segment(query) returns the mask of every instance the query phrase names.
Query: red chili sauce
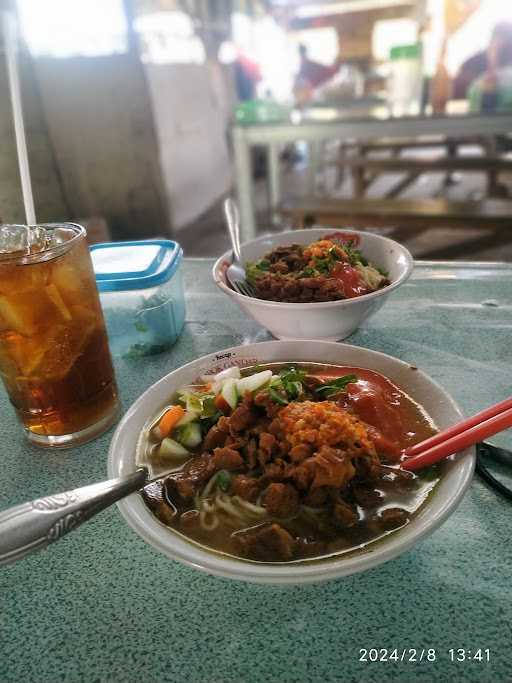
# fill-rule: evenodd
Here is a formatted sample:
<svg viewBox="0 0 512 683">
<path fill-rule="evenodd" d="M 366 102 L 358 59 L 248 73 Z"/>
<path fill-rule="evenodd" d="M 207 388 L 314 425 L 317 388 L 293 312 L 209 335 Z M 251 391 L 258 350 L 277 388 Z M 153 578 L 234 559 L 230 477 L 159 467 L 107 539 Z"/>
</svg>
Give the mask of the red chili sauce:
<svg viewBox="0 0 512 683">
<path fill-rule="evenodd" d="M 432 420 L 420 405 L 383 375 L 370 370 L 349 366 L 330 366 L 314 368 L 310 366 L 309 374 L 316 376 L 323 381 L 346 375 L 353 374 L 357 376 L 357 382 L 348 384 L 345 393 L 336 399 L 341 407 L 352 410 L 360 419 L 373 428 L 372 437 L 379 452 L 398 458 L 402 450 L 431 436 L 436 430 Z"/>
</svg>

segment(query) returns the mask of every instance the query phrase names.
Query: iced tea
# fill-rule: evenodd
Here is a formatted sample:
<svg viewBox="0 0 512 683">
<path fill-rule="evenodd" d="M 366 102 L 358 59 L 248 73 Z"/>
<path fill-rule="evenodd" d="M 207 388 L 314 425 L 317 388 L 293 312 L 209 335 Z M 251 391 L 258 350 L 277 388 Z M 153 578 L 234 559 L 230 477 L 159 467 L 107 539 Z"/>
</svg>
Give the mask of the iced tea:
<svg viewBox="0 0 512 683">
<path fill-rule="evenodd" d="M 10 398 L 30 440 L 41 446 L 68 446 L 86 441 L 105 431 L 115 420 L 118 410 L 117 391 L 105 327 L 89 251 L 85 238 L 85 230 L 79 226 L 66 224 L 58 226 L 44 226 L 38 237 L 39 242 L 12 253 L 0 253 L 0 372 Z"/>
</svg>

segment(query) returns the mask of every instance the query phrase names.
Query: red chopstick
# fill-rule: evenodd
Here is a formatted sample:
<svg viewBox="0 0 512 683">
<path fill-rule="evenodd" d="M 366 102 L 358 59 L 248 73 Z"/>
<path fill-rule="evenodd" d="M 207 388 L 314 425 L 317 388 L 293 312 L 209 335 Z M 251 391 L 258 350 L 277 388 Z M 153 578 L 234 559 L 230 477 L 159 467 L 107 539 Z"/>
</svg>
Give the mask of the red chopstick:
<svg viewBox="0 0 512 683">
<path fill-rule="evenodd" d="M 512 399 L 508 399 L 468 419 L 461 422 L 405 451 L 408 456 L 413 448 L 416 454 L 400 462 L 401 467 L 410 471 L 418 470 L 431 465 L 512 426 Z M 511 407 L 496 414 L 496 408 L 509 403 Z M 476 422 L 477 417 L 484 415 L 493 415 L 482 421 Z"/>
<path fill-rule="evenodd" d="M 454 436 L 492 417 L 512 408 L 512 396 L 503 401 L 492 406 L 444 430 L 421 442 L 412 446 L 405 450 L 405 456 L 413 456 L 423 451 L 444 441 L 450 437 Z"/>
</svg>

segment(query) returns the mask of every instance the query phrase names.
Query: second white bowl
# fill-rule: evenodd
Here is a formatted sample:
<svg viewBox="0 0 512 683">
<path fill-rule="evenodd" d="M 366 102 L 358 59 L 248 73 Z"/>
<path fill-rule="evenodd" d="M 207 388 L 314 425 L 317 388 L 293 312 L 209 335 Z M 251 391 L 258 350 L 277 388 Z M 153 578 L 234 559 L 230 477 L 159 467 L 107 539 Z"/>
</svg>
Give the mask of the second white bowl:
<svg viewBox="0 0 512 683">
<path fill-rule="evenodd" d="M 339 301 L 307 303 L 286 303 L 269 301 L 240 295 L 229 287 L 225 278 L 226 267 L 231 263 L 231 251 L 224 253 L 216 262 L 213 268 L 213 278 L 222 291 L 229 296 L 249 315 L 280 339 L 314 339 L 334 341 L 344 339 L 355 331 L 363 321 L 379 310 L 389 295 L 408 279 L 413 269 L 413 258 L 406 248 L 391 239 L 375 234 L 343 229 L 342 234 L 358 239 L 358 247 L 369 261 L 388 271 L 391 282 L 389 286 L 372 293 L 358 297 Z M 313 229 L 291 231 L 268 235 L 248 242 L 241 246 L 243 261 L 256 261 L 278 246 L 295 244 L 307 244 L 337 230 L 326 228 L 311 228 Z"/>
</svg>

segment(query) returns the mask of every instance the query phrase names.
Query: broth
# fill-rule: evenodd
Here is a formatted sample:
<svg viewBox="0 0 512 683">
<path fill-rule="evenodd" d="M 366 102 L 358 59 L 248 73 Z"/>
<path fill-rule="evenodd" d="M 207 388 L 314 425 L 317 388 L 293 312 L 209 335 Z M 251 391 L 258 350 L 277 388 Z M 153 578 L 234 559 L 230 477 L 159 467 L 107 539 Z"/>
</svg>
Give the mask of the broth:
<svg viewBox="0 0 512 683">
<path fill-rule="evenodd" d="M 274 416 L 267 415 L 262 396 L 266 389 L 245 400 L 252 417 L 248 426 L 238 431 L 231 428 L 230 445 L 205 447 L 218 432 L 210 432 L 187 461 L 166 479 L 155 483 L 145 489 L 142 497 L 160 521 L 179 533 L 211 550 L 258 562 L 304 562 L 358 550 L 406 525 L 426 501 L 439 479 L 438 467 L 419 474 L 405 472 L 397 466 L 401 450 L 436 433 L 435 425 L 422 407 L 384 376 L 367 369 L 311 363 L 292 363 L 298 371 L 307 373 L 303 382 L 304 394 L 298 399 L 270 409 Z M 358 382 L 350 382 L 343 391 L 324 399 L 321 387 L 347 375 L 355 375 Z M 244 377 L 269 368 L 276 375 L 290 364 L 270 364 L 243 370 Z M 336 442 L 338 422 L 342 433 L 356 433 L 356 441 Z M 147 451 L 154 451 L 157 442 L 150 432 L 144 436 Z M 263 463 L 261 443 L 271 444 L 274 453 Z M 303 478 L 309 472 L 316 472 L 314 480 L 305 489 Z M 237 406 L 238 416 L 216 423 L 226 428 L 242 414 Z M 299 461 L 293 460 L 304 446 L 310 455 Z M 216 459 L 223 465 L 211 471 L 211 463 Z M 292 442 L 301 447 L 285 451 Z M 259 438 L 258 456 L 252 452 Z M 318 440 L 307 445 L 302 439 Z M 299 431 L 306 420 L 304 435 Z M 325 423 L 317 418 L 325 413 Z"/>
</svg>

